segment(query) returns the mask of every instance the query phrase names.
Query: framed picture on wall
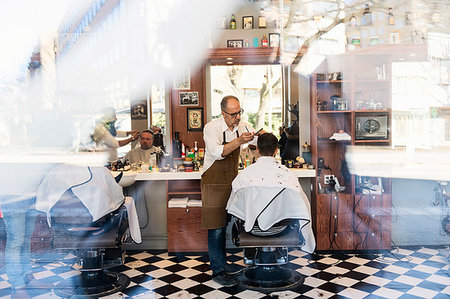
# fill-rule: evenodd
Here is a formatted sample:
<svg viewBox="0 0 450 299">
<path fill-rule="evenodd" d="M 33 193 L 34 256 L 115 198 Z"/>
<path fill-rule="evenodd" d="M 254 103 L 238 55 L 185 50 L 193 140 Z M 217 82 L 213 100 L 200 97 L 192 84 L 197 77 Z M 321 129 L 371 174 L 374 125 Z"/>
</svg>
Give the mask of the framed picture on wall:
<svg viewBox="0 0 450 299">
<path fill-rule="evenodd" d="M 244 16 L 243 19 L 243 29 L 252 29 L 254 28 L 253 23 L 253 16 Z"/>
<path fill-rule="evenodd" d="M 135 120 L 142 119 L 147 119 L 147 106 L 146 101 L 138 101 L 140 102 L 135 102 L 131 107 L 131 119 Z"/>
<path fill-rule="evenodd" d="M 174 76 L 173 83 L 173 89 L 176 90 L 189 90 L 190 88 L 190 71 L 191 70 L 187 69 L 183 71 Z"/>
<path fill-rule="evenodd" d="M 243 40 L 227 40 L 227 47 L 235 48 L 239 48 L 243 47 Z"/>
<path fill-rule="evenodd" d="M 179 100 L 180 106 L 198 106 L 199 104 L 199 96 L 198 92 L 180 92 L 179 96 Z"/>
<path fill-rule="evenodd" d="M 279 47 L 280 43 L 280 34 L 278 33 L 269 33 L 269 46 L 272 47 Z"/>
<path fill-rule="evenodd" d="M 203 117 L 203 108 L 187 108 L 187 130 L 190 131 L 202 131 L 203 129 L 203 122 L 204 124 Z"/>
</svg>

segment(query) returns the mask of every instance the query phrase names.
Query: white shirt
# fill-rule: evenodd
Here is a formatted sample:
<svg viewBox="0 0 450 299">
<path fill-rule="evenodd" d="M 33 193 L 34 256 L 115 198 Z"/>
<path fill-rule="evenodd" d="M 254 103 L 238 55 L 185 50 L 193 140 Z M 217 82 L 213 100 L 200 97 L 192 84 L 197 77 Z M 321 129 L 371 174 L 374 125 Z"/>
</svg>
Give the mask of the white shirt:
<svg viewBox="0 0 450 299">
<path fill-rule="evenodd" d="M 222 157 L 223 149 L 223 131 L 225 134 L 226 142 L 230 142 L 237 138 L 236 132 L 238 132 L 240 137 L 240 135 L 245 132 L 255 132 L 254 128 L 247 123 L 241 121 L 238 126 L 234 127 L 232 131 L 228 128 L 222 116 L 221 118 L 215 119 L 205 125 L 204 129 L 205 153 L 204 163 L 203 170 L 205 171 L 213 164 L 215 160 L 221 160 L 226 157 Z M 252 141 L 248 143 L 256 146 L 257 142 L 257 136 Z"/>
<path fill-rule="evenodd" d="M 129 159 L 130 163 L 133 163 L 141 161 L 147 163 L 150 161 L 150 155 L 152 154 L 161 152 L 161 149 L 158 147 L 152 146 L 148 149 L 143 149 L 140 147 L 135 148 L 131 150 L 125 155 L 125 159 Z"/>
<path fill-rule="evenodd" d="M 119 143 L 111 133 L 107 130 L 103 124 L 99 124 L 95 127 L 93 135 L 95 140 L 97 140 L 100 144 L 105 146 L 109 153 L 108 156 L 108 161 L 113 161 L 117 159 L 118 153 L 117 149 L 120 147 Z M 116 133 L 117 133 L 116 137 L 127 137 L 126 132 L 127 131 L 121 131 L 117 130 Z"/>
</svg>

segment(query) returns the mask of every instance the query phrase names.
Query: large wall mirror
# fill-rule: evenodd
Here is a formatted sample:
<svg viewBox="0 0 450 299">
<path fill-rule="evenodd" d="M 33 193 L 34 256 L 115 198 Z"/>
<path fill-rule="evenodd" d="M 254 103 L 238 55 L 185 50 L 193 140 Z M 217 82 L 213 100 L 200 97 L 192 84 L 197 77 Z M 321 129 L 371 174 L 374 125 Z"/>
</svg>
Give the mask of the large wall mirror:
<svg viewBox="0 0 450 299">
<path fill-rule="evenodd" d="M 219 65 L 210 67 L 211 101 L 211 115 L 212 119 L 221 117 L 220 102 L 225 95 L 235 95 L 240 101 L 244 112 L 242 119 L 250 124 L 256 129 L 264 128 L 267 132 L 272 132 L 279 137 L 279 132 L 278 128 L 283 124 L 282 113 L 283 108 L 282 75 L 282 67 L 278 64 L 267 64 L 263 65 Z"/>
</svg>

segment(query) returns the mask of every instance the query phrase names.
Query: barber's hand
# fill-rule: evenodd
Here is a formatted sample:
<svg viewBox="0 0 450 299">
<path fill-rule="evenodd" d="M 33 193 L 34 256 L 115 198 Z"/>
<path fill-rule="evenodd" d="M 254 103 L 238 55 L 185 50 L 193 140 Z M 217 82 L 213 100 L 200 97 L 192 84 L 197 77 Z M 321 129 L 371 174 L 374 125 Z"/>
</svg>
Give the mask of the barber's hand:
<svg viewBox="0 0 450 299">
<path fill-rule="evenodd" d="M 133 130 L 132 133 L 131 138 L 132 136 L 133 141 L 138 139 L 140 135 L 139 131 L 137 130 Z"/>
<path fill-rule="evenodd" d="M 254 138 L 254 134 L 249 132 L 245 132 L 243 133 L 239 136 L 239 140 L 241 144 L 244 144 L 249 142 L 253 140 Z"/>
<path fill-rule="evenodd" d="M 139 133 L 139 130 L 130 130 L 132 131 L 128 131 L 127 130 L 126 135 L 133 135 L 135 133 Z"/>
</svg>

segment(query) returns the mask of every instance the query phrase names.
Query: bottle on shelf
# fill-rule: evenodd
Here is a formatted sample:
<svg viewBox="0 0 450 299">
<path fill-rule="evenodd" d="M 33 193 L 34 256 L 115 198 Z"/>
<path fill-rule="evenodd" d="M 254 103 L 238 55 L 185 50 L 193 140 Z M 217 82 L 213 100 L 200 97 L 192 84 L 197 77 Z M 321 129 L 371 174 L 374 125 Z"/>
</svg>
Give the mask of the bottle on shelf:
<svg viewBox="0 0 450 299">
<path fill-rule="evenodd" d="M 185 152 L 185 147 L 184 143 L 181 143 L 181 158 L 185 159 L 184 158 L 186 157 Z"/>
<path fill-rule="evenodd" d="M 194 150 L 193 148 L 194 154 L 194 161 L 198 161 L 198 152 L 197 141 L 194 141 Z"/>
<path fill-rule="evenodd" d="M 245 163 L 244 167 L 247 167 L 251 165 L 251 160 L 250 160 L 248 155 L 247 154 L 244 162 Z"/>
<path fill-rule="evenodd" d="M 260 15 L 258 18 L 258 25 L 260 29 L 262 29 L 266 28 L 267 24 L 266 26 L 266 17 L 264 15 Z"/>
<path fill-rule="evenodd" d="M 268 38 L 267 40 L 266 34 L 264 34 L 262 39 L 261 40 L 261 46 L 264 47 L 268 47 L 269 45 Z"/>
<path fill-rule="evenodd" d="M 388 25 L 395 25 L 394 17 L 392 9 L 392 7 L 389 7 L 388 18 Z"/>
<path fill-rule="evenodd" d="M 230 24 L 229 29 L 236 29 L 237 27 L 235 16 L 233 13 L 230 20 Z"/>
<path fill-rule="evenodd" d="M 258 38 L 253 38 L 253 47 L 258 47 Z"/>
<path fill-rule="evenodd" d="M 244 47 L 250 47 L 250 44 L 249 39 L 246 39 L 244 45 Z"/>
<path fill-rule="evenodd" d="M 175 140 L 173 140 L 173 150 L 172 148 L 173 153 L 173 157 L 178 158 L 182 157 L 181 156 L 181 153 L 182 143 L 179 139 L 179 132 L 177 131 L 174 132 L 175 138 Z"/>
<path fill-rule="evenodd" d="M 355 15 L 353 13 L 349 20 L 350 26 L 352 27 L 356 27 L 357 25 L 357 19 Z"/>
</svg>

